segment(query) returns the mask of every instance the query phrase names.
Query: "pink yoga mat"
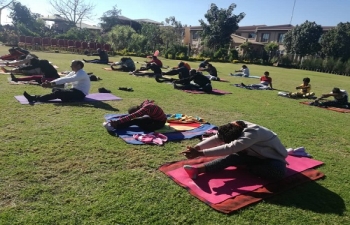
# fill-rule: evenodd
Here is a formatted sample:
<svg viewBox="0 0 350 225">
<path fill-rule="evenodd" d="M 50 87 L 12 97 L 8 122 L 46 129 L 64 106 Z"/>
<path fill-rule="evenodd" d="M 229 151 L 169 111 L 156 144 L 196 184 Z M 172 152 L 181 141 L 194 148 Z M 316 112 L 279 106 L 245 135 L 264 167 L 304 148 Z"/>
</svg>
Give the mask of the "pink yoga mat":
<svg viewBox="0 0 350 225">
<path fill-rule="evenodd" d="M 88 95 L 87 95 L 83 101 L 81 102 L 85 102 L 104 101 L 109 101 L 118 100 L 122 100 L 122 98 L 112 95 L 114 94 L 108 93 L 93 93 Z M 20 96 L 15 96 L 16 100 L 17 100 L 22 104 L 30 104 L 26 98 L 22 95 Z M 45 103 L 60 103 L 61 101 L 60 99 L 56 99 L 48 102 Z M 37 102 L 34 104 L 40 104 L 43 102 Z"/>
<path fill-rule="evenodd" d="M 246 170 L 242 169 L 236 169 L 236 167 L 230 167 L 219 173 L 215 174 L 203 174 L 198 176 L 196 180 L 190 179 L 182 167 L 167 173 L 170 176 L 207 201 L 213 204 L 217 204 L 235 196 L 258 189 L 271 182 L 272 181 L 265 180 L 253 175 Z M 322 162 L 308 158 L 300 157 L 288 156 L 287 161 L 289 164 L 287 168 L 287 173 L 286 177 L 323 164 Z"/>
</svg>

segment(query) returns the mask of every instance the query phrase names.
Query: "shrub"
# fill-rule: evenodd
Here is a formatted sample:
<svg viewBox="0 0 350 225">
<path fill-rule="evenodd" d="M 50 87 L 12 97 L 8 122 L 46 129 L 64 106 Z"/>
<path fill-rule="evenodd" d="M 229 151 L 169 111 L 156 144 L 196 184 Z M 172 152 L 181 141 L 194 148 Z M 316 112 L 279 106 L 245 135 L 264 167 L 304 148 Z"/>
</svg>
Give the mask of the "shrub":
<svg viewBox="0 0 350 225">
<path fill-rule="evenodd" d="M 345 65 L 345 73 L 346 75 L 350 75 L 350 58 L 348 61 L 344 63 Z"/>
<path fill-rule="evenodd" d="M 179 53 L 181 54 L 177 54 L 175 58 L 178 60 L 187 60 L 188 58 L 188 56 L 183 53 Z"/>
<path fill-rule="evenodd" d="M 338 59 L 335 64 L 334 67 L 334 71 L 338 74 L 344 74 L 346 69 L 346 64 L 341 61 L 341 59 Z"/>
<path fill-rule="evenodd" d="M 291 66 L 292 64 L 292 60 L 287 56 L 282 56 L 280 60 L 281 64 L 285 66 Z"/>
<path fill-rule="evenodd" d="M 221 60 L 226 58 L 227 56 L 227 49 L 221 48 L 219 49 L 214 53 L 214 57 L 213 59 L 219 60 L 220 58 Z"/>
<path fill-rule="evenodd" d="M 334 68 L 335 61 L 333 61 L 335 60 L 331 57 L 328 58 L 323 61 L 323 67 L 326 72 L 332 72 Z"/>
<path fill-rule="evenodd" d="M 239 63 L 241 61 L 237 60 L 232 60 L 232 63 L 236 64 L 234 63 Z"/>
</svg>

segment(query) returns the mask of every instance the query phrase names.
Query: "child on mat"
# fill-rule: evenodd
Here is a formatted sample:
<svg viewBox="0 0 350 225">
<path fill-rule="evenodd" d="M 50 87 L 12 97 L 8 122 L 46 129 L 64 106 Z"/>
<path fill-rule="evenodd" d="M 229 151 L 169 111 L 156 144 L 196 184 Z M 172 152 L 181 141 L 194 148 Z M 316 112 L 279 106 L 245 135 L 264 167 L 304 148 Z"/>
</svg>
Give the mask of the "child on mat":
<svg viewBox="0 0 350 225">
<path fill-rule="evenodd" d="M 195 71 L 194 69 L 190 71 L 190 77 L 174 81 L 174 87 L 175 89 L 190 90 L 195 90 L 204 91 L 209 93 L 212 92 L 212 88 L 210 79 L 206 76 L 205 76 L 200 72 Z M 191 82 L 192 81 L 196 84 L 192 84 Z"/>
<path fill-rule="evenodd" d="M 262 126 L 245 121 L 236 121 L 223 125 L 218 128 L 218 133 L 211 137 L 201 142 L 193 147 L 187 147 L 186 151 L 182 152 L 187 158 L 191 159 L 202 156 L 206 157 L 219 156 L 225 156 L 203 164 L 195 165 L 185 165 L 184 169 L 192 179 L 196 179 L 199 174 L 208 173 L 219 172 L 230 166 L 245 166 L 254 174 L 262 178 L 275 179 L 283 178 L 286 171 L 286 158 L 288 154 L 286 149 L 282 144 L 277 135 L 272 131 Z"/>
<path fill-rule="evenodd" d="M 246 87 L 250 87 L 258 89 L 273 89 L 272 84 L 272 79 L 269 75 L 269 73 L 270 72 L 266 71 L 264 72 L 264 76 L 261 76 L 260 80 L 260 84 L 245 85 L 244 83 L 241 83 L 241 86 Z"/>
<path fill-rule="evenodd" d="M 247 66 L 246 65 L 242 65 L 242 68 L 239 70 L 235 70 L 235 72 L 239 72 L 241 73 L 236 73 L 234 74 L 230 73 L 231 76 L 238 76 L 245 77 L 249 77 L 250 73 L 249 75 L 249 70 Z"/>
<path fill-rule="evenodd" d="M 311 89 L 310 78 L 307 77 L 303 79 L 303 83 L 299 86 L 296 87 L 297 90 L 299 90 L 299 92 L 289 93 L 289 96 L 292 98 L 306 98 L 311 97 L 315 95 L 315 93 L 311 92 Z"/>
<path fill-rule="evenodd" d="M 158 105 L 154 104 L 154 101 L 145 100 L 141 105 L 131 107 L 128 111 L 129 114 L 122 117 L 115 121 L 110 121 L 110 126 L 116 129 L 123 129 L 135 125 L 139 126 L 143 130 L 149 132 L 157 130 L 163 128 L 167 120 L 167 117 L 162 109 Z"/>
<path fill-rule="evenodd" d="M 324 107 L 328 107 L 328 106 L 332 107 L 345 108 L 349 108 L 348 97 L 348 93 L 344 90 L 338 89 L 340 88 L 335 87 L 329 94 L 321 94 L 323 95 L 319 98 L 315 100 L 316 101 L 310 104 L 312 105 Z M 331 96 L 335 97 L 333 101 L 321 101 L 325 98 L 331 97 Z"/>
</svg>

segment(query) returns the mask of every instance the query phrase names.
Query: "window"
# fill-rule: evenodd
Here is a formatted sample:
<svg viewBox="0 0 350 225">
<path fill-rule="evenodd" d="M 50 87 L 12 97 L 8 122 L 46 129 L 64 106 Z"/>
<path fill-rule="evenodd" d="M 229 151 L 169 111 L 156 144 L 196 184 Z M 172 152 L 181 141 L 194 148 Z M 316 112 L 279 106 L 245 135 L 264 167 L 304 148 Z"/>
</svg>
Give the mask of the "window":
<svg viewBox="0 0 350 225">
<path fill-rule="evenodd" d="M 268 33 L 262 33 L 261 38 L 261 42 L 268 42 L 269 40 L 269 38 L 270 34 Z"/>
<path fill-rule="evenodd" d="M 284 35 L 286 34 L 283 33 L 279 33 L 278 36 L 278 41 L 277 39 L 278 43 L 282 43 L 284 39 Z"/>
<path fill-rule="evenodd" d="M 192 39 L 198 39 L 199 37 L 199 36 L 198 32 L 194 32 L 192 35 Z"/>
<path fill-rule="evenodd" d="M 256 37 L 256 34 L 254 33 L 250 33 L 247 35 L 249 36 L 247 37 L 252 39 Z"/>
</svg>

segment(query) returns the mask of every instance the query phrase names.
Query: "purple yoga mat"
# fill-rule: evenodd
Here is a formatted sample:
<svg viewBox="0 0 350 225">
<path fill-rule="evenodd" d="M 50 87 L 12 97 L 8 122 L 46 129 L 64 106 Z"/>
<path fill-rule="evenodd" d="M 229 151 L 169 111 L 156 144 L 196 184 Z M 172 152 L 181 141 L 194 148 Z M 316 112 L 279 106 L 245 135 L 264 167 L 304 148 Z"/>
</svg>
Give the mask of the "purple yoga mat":
<svg viewBox="0 0 350 225">
<path fill-rule="evenodd" d="M 210 94 L 224 95 L 225 94 L 232 94 L 232 92 L 222 91 L 224 90 L 213 89 L 211 93 L 209 93 Z M 207 94 L 207 92 L 195 90 L 182 90 L 188 93 L 197 94 Z"/>
<path fill-rule="evenodd" d="M 122 98 L 112 95 L 114 94 L 106 93 L 94 93 L 87 95 L 83 101 L 80 102 L 86 102 L 103 101 L 107 101 L 122 100 Z M 16 100 L 17 100 L 22 104 L 30 104 L 26 98 L 22 95 L 20 96 L 15 96 Z M 60 103 L 61 101 L 60 99 L 56 99 L 48 102 L 35 102 L 35 104 L 48 103 Z"/>
</svg>

